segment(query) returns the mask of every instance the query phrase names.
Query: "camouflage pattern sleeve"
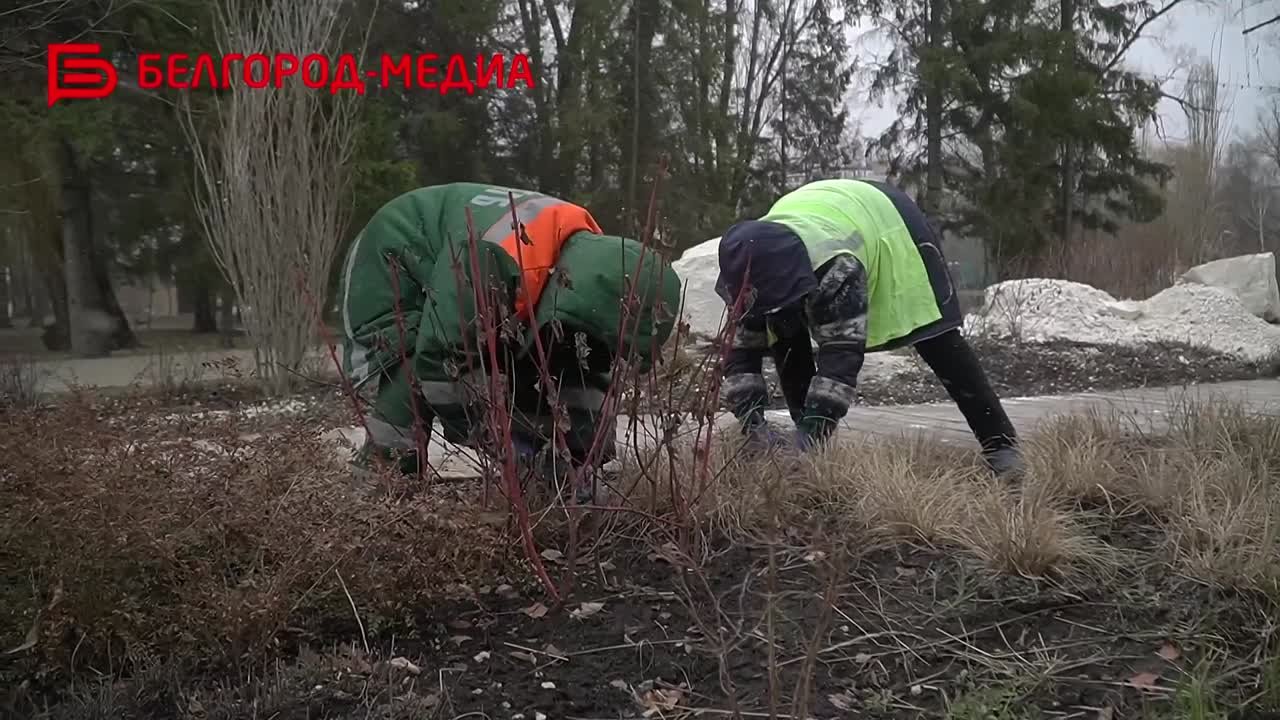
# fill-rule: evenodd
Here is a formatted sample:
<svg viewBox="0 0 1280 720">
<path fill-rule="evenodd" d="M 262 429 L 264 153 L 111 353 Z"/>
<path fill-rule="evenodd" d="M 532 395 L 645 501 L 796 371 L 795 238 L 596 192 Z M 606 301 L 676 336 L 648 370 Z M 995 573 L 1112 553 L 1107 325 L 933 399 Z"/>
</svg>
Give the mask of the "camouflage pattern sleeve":
<svg viewBox="0 0 1280 720">
<path fill-rule="evenodd" d="M 822 273 L 818 287 L 806 304 L 811 334 L 817 346 L 815 375 L 807 393 L 803 417 L 799 424 L 800 429 L 817 439 L 827 437 L 844 417 L 855 400 L 857 378 L 864 363 L 867 323 L 867 275 L 862 263 L 852 256 L 839 256 L 830 263 Z"/>
<path fill-rule="evenodd" d="M 749 428 L 765 422 L 764 410 L 768 405 L 768 391 L 763 375 L 763 360 L 769 350 L 766 325 L 764 319 L 742 320 L 735 330 L 732 345 L 727 354 L 722 387 L 722 395 L 731 410 L 740 423 Z"/>
</svg>

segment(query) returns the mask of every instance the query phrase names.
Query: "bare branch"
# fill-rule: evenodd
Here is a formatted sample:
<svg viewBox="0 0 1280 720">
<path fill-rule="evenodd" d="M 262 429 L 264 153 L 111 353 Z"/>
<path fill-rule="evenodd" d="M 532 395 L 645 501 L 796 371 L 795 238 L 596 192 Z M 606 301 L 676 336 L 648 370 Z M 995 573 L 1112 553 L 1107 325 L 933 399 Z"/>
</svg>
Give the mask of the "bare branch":
<svg viewBox="0 0 1280 720">
<path fill-rule="evenodd" d="M 1143 33 L 1147 27 L 1182 3 L 1184 0 L 1170 0 L 1165 6 L 1141 22 L 1125 40 L 1112 58 L 1104 67 L 1104 72 L 1109 72 L 1120 62 L 1137 40 L 1141 38 Z"/>
<path fill-rule="evenodd" d="M 209 96 L 215 112 L 198 120 L 187 95 L 181 95 L 183 127 L 189 141 L 200 190 L 196 200 L 210 249 L 234 289 L 241 306 L 246 307 L 245 324 L 254 340 L 259 371 L 277 391 L 284 390 L 311 344 L 322 308 L 300 300 L 300 291 L 322 297 L 349 216 L 350 164 L 358 133 L 359 96 L 352 92 L 332 94 L 294 82 L 265 93 L 236 83 L 227 93 Z M 301 55 L 312 52 L 339 56 L 346 27 L 339 25 L 338 10 L 330 0 L 276 0 L 260 10 L 254 0 L 226 0 L 217 19 L 216 41 L 222 54 L 252 52 L 264 47 Z"/>
<path fill-rule="evenodd" d="M 1277 14 L 1276 16 L 1247 28 L 1242 31 L 1242 35 L 1248 35 L 1251 33 L 1275 23 L 1280 22 L 1280 14 Z"/>
</svg>

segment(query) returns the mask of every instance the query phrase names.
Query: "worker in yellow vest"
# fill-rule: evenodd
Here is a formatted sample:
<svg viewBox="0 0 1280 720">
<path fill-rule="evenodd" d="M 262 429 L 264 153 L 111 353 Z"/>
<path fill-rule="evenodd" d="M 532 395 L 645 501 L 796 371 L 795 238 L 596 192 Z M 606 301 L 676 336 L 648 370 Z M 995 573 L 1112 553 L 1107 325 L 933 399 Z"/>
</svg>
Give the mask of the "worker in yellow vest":
<svg viewBox="0 0 1280 720">
<path fill-rule="evenodd" d="M 1022 467 L 1016 433 L 975 354 L 961 333 L 962 313 L 940 244 L 922 210 L 903 191 L 878 181 L 844 179 L 811 182 L 781 197 L 762 218 L 734 224 L 720 240 L 717 292 L 731 309 L 742 298 L 742 312 L 724 368 L 723 396 L 752 442 L 772 446 L 782 441 L 764 421 L 769 396 L 762 373 L 762 359 L 771 353 L 796 430 L 791 441 L 803 449 L 828 439 L 855 400 L 855 386 L 867 352 L 913 346 L 943 384 L 977 438 L 988 466 L 998 475 L 1006 475 Z"/>
</svg>

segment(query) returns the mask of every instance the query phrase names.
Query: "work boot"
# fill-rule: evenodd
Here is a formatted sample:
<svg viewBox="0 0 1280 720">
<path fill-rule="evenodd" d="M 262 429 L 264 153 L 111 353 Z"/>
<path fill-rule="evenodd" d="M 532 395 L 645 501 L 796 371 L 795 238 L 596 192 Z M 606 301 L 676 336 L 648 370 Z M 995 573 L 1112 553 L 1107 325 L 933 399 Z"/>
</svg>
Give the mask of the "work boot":
<svg viewBox="0 0 1280 720">
<path fill-rule="evenodd" d="M 998 479 L 1010 479 L 1019 474 L 1025 468 L 1019 449 L 1014 446 L 1005 446 L 983 452 L 983 457 L 988 467 Z"/>
<path fill-rule="evenodd" d="M 544 458 L 542 476 L 550 487 L 562 487 L 567 484 L 570 478 L 569 466 L 564 459 L 553 459 L 549 454 Z M 594 479 L 593 474 L 578 466 L 576 476 L 576 487 L 572 488 L 577 505 L 593 504 L 595 497 Z"/>
<path fill-rule="evenodd" d="M 419 470 L 417 453 L 413 451 L 397 451 L 376 445 L 372 442 L 366 441 L 348 464 L 357 479 L 369 479 L 375 476 L 378 468 L 389 466 L 397 470 L 400 474 L 408 476 L 416 476 Z"/>
<path fill-rule="evenodd" d="M 752 426 L 744 431 L 746 438 L 745 449 L 747 453 L 752 455 L 765 454 L 777 450 L 788 450 L 796 447 L 796 438 L 794 434 L 789 435 L 774 428 L 771 424 L 765 422 Z"/>
</svg>

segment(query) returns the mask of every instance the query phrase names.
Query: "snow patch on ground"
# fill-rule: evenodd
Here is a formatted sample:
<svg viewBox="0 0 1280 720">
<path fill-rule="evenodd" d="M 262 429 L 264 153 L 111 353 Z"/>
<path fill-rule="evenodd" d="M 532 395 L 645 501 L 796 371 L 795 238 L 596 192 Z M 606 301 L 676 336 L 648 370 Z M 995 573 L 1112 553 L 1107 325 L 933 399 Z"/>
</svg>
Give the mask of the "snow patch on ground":
<svg viewBox="0 0 1280 720">
<path fill-rule="evenodd" d="M 1253 315 L 1233 292 L 1198 284 L 1176 284 L 1143 301 L 1120 300 L 1092 286 L 1064 280 L 1033 278 L 1001 282 L 986 289 L 983 308 L 966 319 L 965 334 L 1014 337 L 1026 341 L 1062 340 L 1103 345 L 1138 346 L 1171 342 L 1186 343 L 1253 362 L 1265 361 L 1280 353 L 1280 329 Z"/>
<path fill-rule="evenodd" d="M 442 429 L 437 422 L 428 442 L 427 456 L 429 464 L 441 477 L 456 479 L 474 478 L 480 475 L 482 466 L 479 457 L 473 449 L 447 442 L 442 439 Z M 353 459 L 355 453 L 365 442 L 365 431 L 362 426 L 336 428 L 322 433 L 320 439 L 331 444 L 334 454 L 331 459 L 336 462 L 345 463 Z"/>
<path fill-rule="evenodd" d="M 300 414 L 308 410 L 313 404 L 297 399 L 284 399 L 235 408 L 172 414 L 166 415 L 163 419 L 169 421 L 174 421 L 194 419 L 213 419 L 231 416 L 247 419 Z"/>
</svg>

